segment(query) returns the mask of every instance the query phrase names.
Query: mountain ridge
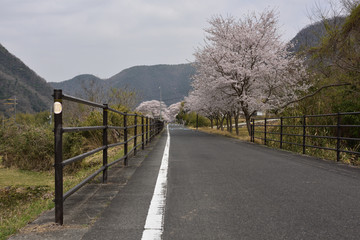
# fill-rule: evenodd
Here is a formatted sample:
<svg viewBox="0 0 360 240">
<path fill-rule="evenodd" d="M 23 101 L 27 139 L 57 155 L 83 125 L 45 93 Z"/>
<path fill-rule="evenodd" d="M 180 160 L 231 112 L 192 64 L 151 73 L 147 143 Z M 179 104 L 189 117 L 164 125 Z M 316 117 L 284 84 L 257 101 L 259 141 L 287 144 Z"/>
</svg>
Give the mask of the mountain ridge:
<svg viewBox="0 0 360 240">
<path fill-rule="evenodd" d="M 345 21 L 345 17 L 341 16 L 332 18 L 320 21 L 308 25 L 301 29 L 290 42 L 294 46 L 289 50 L 293 52 L 298 52 L 309 48 L 314 47 L 321 43 L 323 37 L 324 37 L 326 33 L 326 29 L 325 24 L 328 24 L 332 26 L 337 25 L 342 25 Z M 326 23 L 323 22 L 326 21 Z"/>
<path fill-rule="evenodd" d="M 0 99 L 2 100 L 0 106 L 0 113 L 6 116 L 10 116 L 14 113 L 12 112 L 13 104 L 9 106 L 7 99 L 16 99 L 17 104 L 16 107 L 17 111 L 21 112 L 32 113 L 50 109 L 51 101 L 52 87 L 42 78 L 38 75 L 17 57 L 9 52 L 4 46 L 0 44 Z M 10 103 L 14 103 L 14 100 L 10 100 Z"/>
<path fill-rule="evenodd" d="M 51 87 L 63 89 L 64 93 L 72 95 L 85 95 L 84 90 L 84 86 L 86 83 L 95 84 L 100 89 L 108 90 L 111 88 L 126 88 L 132 91 L 136 91 L 140 97 L 140 102 L 156 99 L 160 99 L 160 91 L 159 87 L 161 87 L 163 101 L 168 105 L 182 100 L 188 93 L 191 88 L 191 77 L 195 72 L 195 68 L 189 63 L 187 64 L 168 64 L 144 65 L 134 66 L 123 70 L 108 79 L 101 79 L 92 75 L 83 74 L 62 82 L 50 82 Z"/>
</svg>

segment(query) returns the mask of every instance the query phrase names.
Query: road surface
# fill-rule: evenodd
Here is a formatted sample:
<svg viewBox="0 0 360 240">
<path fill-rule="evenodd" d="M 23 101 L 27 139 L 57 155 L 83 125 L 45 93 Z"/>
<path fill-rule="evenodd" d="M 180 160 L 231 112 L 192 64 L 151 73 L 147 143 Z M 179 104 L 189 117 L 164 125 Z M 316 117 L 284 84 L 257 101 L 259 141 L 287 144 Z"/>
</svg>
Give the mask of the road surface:
<svg viewBox="0 0 360 240">
<path fill-rule="evenodd" d="M 186 129 L 179 125 L 169 125 L 170 143 L 166 180 L 161 185 L 164 196 L 164 205 L 159 207 L 158 213 L 163 215 L 160 228 L 155 231 L 161 232 L 162 239 L 305 239 L 359 239 L 360 233 L 360 169 L 269 148 L 263 146 Z M 165 130 L 157 145 L 136 171 L 127 184 L 112 201 L 109 206 L 84 236 L 83 239 L 143 239 L 145 224 L 150 213 L 149 208 L 158 179 L 159 169 L 164 157 L 165 146 L 168 136 Z"/>
</svg>

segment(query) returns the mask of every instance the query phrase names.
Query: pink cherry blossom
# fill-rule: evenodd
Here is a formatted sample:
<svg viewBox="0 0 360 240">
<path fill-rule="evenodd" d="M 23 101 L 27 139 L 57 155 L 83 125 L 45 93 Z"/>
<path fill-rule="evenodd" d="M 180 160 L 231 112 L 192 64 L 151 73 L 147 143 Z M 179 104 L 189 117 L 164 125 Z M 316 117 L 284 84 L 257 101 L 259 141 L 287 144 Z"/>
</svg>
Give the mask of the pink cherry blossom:
<svg viewBox="0 0 360 240">
<path fill-rule="evenodd" d="M 225 114 L 229 112 L 241 112 L 245 118 L 250 133 L 250 118 L 258 111 L 265 112 L 276 108 L 297 98 L 298 93 L 306 90 L 309 86 L 306 82 L 306 73 L 304 65 L 304 60 L 288 52 L 289 45 L 285 44 L 281 39 L 279 33 L 277 16 L 273 10 L 266 10 L 260 14 L 251 13 L 242 19 L 237 20 L 232 17 L 215 16 L 209 21 L 210 27 L 205 30 L 206 34 L 204 46 L 197 48 L 194 54 L 196 71 L 192 85 L 193 90 L 186 99 L 186 107 L 190 110 L 209 116 L 216 114 Z"/>
</svg>

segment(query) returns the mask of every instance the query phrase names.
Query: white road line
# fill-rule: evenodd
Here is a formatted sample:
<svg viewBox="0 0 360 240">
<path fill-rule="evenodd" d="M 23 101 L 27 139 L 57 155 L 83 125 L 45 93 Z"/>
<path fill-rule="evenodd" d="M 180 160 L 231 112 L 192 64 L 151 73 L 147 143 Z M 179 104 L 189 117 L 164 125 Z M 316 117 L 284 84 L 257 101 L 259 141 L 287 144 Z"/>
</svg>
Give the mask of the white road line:
<svg viewBox="0 0 360 240">
<path fill-rule="evenodd" d="M 155 188 L 152 199 L 150 205 L 142 237 L 142 240 L 160 240 L 162 237 L 164 222 L 165 207 L 166 203 L 167 183 L 168 164 L 170 143 L 170 137 L 169 128 L 167 125 L 167 139 L 163 156 Z"/>
</svg>

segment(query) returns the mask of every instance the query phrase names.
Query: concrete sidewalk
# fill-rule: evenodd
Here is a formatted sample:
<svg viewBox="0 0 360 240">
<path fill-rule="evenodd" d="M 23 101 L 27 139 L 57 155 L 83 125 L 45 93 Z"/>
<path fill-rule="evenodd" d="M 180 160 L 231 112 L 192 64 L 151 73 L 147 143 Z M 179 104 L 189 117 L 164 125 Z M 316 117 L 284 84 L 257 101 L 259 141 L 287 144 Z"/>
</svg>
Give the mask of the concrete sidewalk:
<svg viewBox="0 0 360 240">
<path fill-rule="evenodd" d="M 30 240 L 41 239 L 82 239 L 111 203 L 114 198 L 121 192 L 138 168 L 142 165 L 144 161 L 148 160 L 149 155 L 158 144 L 162 134 L 156 136 L 150 144 L 146 146 L 145 150 L 138 151 L 136 156 L 129 158 L 129 166 L 123 168 L 120 163 L 110 168 L 108 172 L 108 184 L 103 184 L 96 180 L 91 183 L 86 185 L 66 200 L 64 204 L 64 225 L 60 226 L 54 223 L 55 216 L 54 209 L 43 213 L 40 217 L 25 227 L 17 234 L 10 237 L 9 240 L 22 240 L 26 239 Z"/>
</svg>

